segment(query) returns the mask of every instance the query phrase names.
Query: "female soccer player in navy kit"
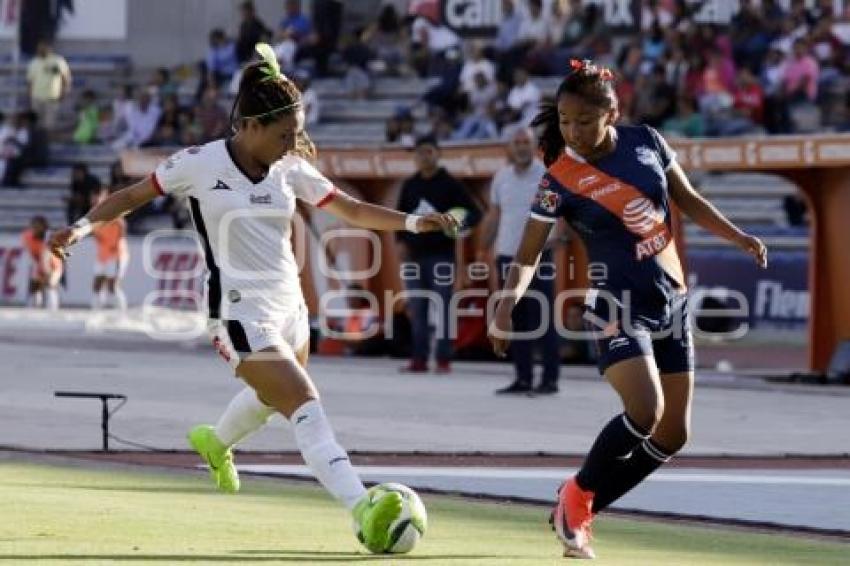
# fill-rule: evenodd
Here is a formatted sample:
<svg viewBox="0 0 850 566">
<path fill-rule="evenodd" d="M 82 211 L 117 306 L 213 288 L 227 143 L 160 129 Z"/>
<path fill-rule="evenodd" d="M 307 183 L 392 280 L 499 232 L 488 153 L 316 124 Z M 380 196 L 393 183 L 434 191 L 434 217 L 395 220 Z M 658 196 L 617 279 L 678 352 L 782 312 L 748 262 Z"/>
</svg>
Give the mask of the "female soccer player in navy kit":
<svg viewBox="0 0 850 566">
<path fill-rule="evenodd" d="M 189 434 L 190 443 L 207 462 L 216 485 L 223 491 L 236 492 L 240 484 L 230 447 L 264 425 L 273 412 L 279 412 L 292 423 L 295 439 L 306 463 L 325 488 L 352 512 L 365 545 L 378 553 L 386 548 L 388 527 L 402 508 L 401 496 L 384 497 L 373 504 L 343 448 L 336 441 L 314 385 L 305 370 L 309 347 L 309 326 L 296 263 L 290 242 L 291 224 L 298 199 L 325 210 L 358 227 L 382 230 L 432 231 L 457 229 L 457 222 L 449 214 L 410 215 L 358 201 L 337 189 L 307 161 L 315 156 L 315 149 L 304 131 L 304 113 L 300 94 L 294 84 L 281 74 L 271 48 L 263 44 L 257 46 L 264 59 L 245 68 L 234 108 L 236 131 L 234 137 L 183 150 L 161 163 L 148 179 L 111 195 L 75 224 L 54 234 L 50 243 L 51 251 L 63 258 L 67 248 L 99 226 L 118 218 L 164 193 L 187 197 L 195 226 L 202 243 L 207 267 L 207 303 L 213 345 L 247 385 L 231 402 L 215 426 L 196 426 Z"/>
<path fill-rule="evenodd" d="M 579 472 L 561 487 L 552 523 L 568 557 L 594 558 L 589 533 L 593 516 L 629 491 L 681 449 L 688 439 L 694 374 L 693 345 L 687 321 L 688 306 L 685 283 L 671 228 L 670 200 L 695 222 L 754 256 L 760 266 L 766 267 L 766 249 L 762 242 L 738 229 L 693 189 L 671 149 L 655 130 L 646 126 L 617 126 L 618 113 L 612 73 L 587 61 L 573 61 L 571 73 L 561 82 L 553 105 L 545 106 L 532 124 L 543 128 L 540 145 L 548 171 L 541 180 L 519 248 L 503 289 L 508 295 L 499 301 L 489 332 L 496 353 L 505 352 L 511 327 L 511 310 L 527 287 L 554 220 L 563 216 L 584 241 L 589 255 L 591 285 L 585 300 L 585 318 L 594 333 L 599 356 L 599 368 L 622 399 L 625 410 L 606 425 L 595 440 Z"/>
</svg>

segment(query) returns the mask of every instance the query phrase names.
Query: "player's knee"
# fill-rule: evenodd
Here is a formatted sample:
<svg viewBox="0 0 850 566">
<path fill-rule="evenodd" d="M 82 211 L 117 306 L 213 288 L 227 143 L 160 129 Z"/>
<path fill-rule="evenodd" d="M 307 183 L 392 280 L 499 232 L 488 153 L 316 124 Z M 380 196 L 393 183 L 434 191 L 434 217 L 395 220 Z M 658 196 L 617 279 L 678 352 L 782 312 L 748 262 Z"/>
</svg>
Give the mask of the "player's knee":
<svg viewBox="0 0 850 566">
<path fill-rule="evenodd" d="M 663 421 L 653 436 L 656 443 L 666 452 L 671 455 L 679 451 L 685 446 L 689 439 L 690 433 L 689 423 L 683 422 L 678 422 L 674 423 L 669 420 Z"/>
<path fill-rule="evenodd" d="M 631 404 L 627 412 L 630 418 L 645 431 L 650 432 L 654 431 L 660 422 L 664 411 L 664 402 L 662 397 L 653 395 L 649 395 Z"/>
<path fill-rule="evenodd" d="M 671 454 L 680 451 L 687 443 L 689 439 L 690 431 L 687 424 L 682 424 L 674 429 L 669 436 L 669 438 L 665 444 L 665 447 Z"/>
</svg>

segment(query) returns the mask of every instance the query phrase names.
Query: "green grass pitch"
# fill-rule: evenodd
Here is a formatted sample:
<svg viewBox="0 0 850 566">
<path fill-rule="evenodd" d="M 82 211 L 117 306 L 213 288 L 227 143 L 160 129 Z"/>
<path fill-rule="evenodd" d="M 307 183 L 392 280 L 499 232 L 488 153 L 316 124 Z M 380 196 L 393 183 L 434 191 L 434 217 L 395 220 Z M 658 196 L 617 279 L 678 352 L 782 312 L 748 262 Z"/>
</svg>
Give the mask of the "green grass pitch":
<svg viewBox="0 0 850 566">
<path fill-rule="evenodd" d="M 107 469 L 0 461 L 0 564 L 246 564 L 412 564 L 494 566 L 564 564 L 558 545 L 546 522 L 549 510 L 539 507 L 490 503 L 429 495 L 423 497 L 429 512 L 429 531 L 410 556 L 369 556 L 354 539 L 347 513 L 318 488 L 308 484 L 261 478 L 243 478 L 243 491 L 236 496 L 215 493 L 205 474 L 139 470 L 121 467 Z M 837 543 L 727 530 L 603 517 L 597 521 L 595 547 L 601 564 L 644 565 L 845 564 L 848 546 Z"/>
</svg>

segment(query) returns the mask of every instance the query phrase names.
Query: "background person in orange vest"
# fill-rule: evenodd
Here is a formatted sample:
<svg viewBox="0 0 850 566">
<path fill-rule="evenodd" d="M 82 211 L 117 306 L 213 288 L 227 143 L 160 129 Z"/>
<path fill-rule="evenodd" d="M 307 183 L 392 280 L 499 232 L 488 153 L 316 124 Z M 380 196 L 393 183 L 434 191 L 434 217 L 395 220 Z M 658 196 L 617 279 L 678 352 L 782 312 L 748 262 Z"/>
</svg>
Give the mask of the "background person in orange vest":
<svg viewBox="0 0 850 566">
<path fill-rule="evenodd" d="M 63 262 L 48 251 L 45 243 L 49 226 L 45 216 L 34 216 L 30 222 L 30 227 L 22 233 L 22 244 L 29 254 L 32 260 L 29 279 L 27 305 L 39 308 L 44 306 L 46 294 L 48 310 L 57 311 L 59 307 L 58 286 L 63 272 Z"/>
<path fill-rule="evenodd" d="M 120 285 L 129 262 L 129 254 L 126 237 L 126 223 L 123 218 L 118 218 L 99 227 L 93 231 L 97 246 L 97 253 L 94 274 L 92 307 L 97 310 L 106 306 L 110 294 L 114 299 L 113 303 L 121 312 L 126 311 L 127 307 L 126 297 Z M 97 205 L 108 197 L 109 191 L 104 188 L 94 199 L 93 205 Z"/>
</svg>

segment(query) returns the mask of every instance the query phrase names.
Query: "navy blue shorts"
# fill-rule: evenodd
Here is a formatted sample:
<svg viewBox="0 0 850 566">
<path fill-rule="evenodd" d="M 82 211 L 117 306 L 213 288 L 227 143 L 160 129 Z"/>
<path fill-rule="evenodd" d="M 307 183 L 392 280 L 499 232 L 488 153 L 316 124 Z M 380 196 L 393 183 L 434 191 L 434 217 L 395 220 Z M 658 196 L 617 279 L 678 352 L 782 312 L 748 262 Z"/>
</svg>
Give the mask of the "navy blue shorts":
<svg viewBox="0 0 850 566">
<path fill-rule="evenodd" d="M 688 299 L 686 293 L 673 298 L 666 308 L 653 312 L 629 312 L 620 304 L 598 297 L 592 297 L 585 306 L 584 318 L 589 330 L 593 332 L 599 371 L 603 373 L 614 364 L 631 358 L 645 356 L 653 357 L 660 374 L 679 373 L 693 371 L 695 365 L 692 335 L 688 317 Z"/>
</svg>

